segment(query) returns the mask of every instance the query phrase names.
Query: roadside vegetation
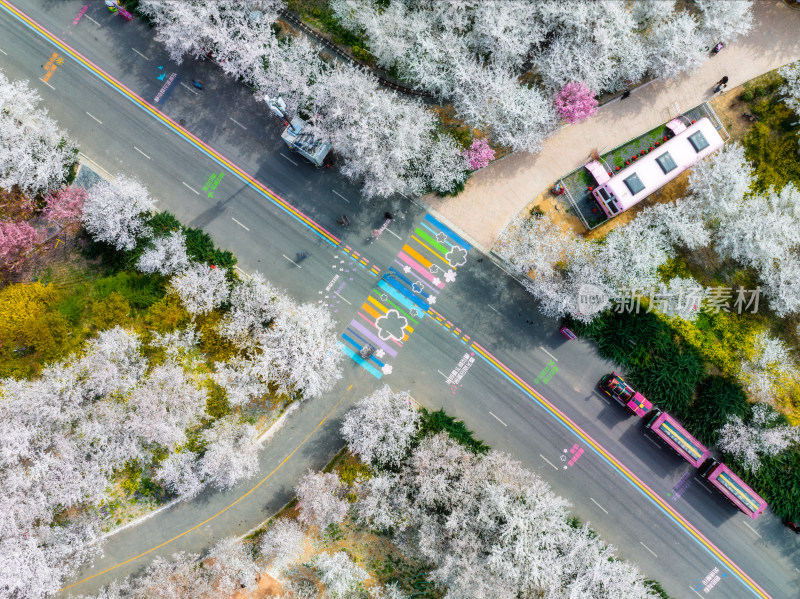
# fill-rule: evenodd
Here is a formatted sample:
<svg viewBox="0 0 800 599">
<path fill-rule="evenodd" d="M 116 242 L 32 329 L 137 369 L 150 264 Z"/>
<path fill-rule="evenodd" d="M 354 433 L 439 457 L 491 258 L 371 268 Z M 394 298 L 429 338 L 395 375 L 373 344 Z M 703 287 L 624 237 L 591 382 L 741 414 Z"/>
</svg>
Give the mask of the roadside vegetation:
<svg viewBox="0 0 800 599">
<path fill-rule="evenodd" d="M 669 2 L 628 3 L 621 0 L 604 0 L 602 10 L 579 0 L 563 3 L 499 2 L 430 3 L 405 0 L 306 0 L 210 3 L 200 0 L 130 0 L 158 30 L 157 36 L 175 60 L 215 56 L 222 70 L 254 87 L 258 98 L 270 103 L 281 97 L 290 116 L 298 115 L 308 121 L 315 136 L 330 141 L 343 174 L 362 183 L 365 197 L 436 193 L 447 196 L 461 192 L 469 174 L 509 151 L 536 151 L 563 121 L 570 123 L 591 116 L 596 108 L 595 95 L 625 89 L 646 78 L 670 78 L 695 68 L 708 59 L 710 46 L 723 37 L 728 42 L 751 30 L 753 4 L 748 0 L 698 0 L 689 4 Z M 430 93 L 437 104 L 428 105 L 380 87 L 374 73 L 354 63 L 333 59 L 289 23 L 279 22 L 279 12 L 287 7 L 354 57 L 383 69 L 389 76 Z M 488 159 L 476 160 L 474 142 L 490 143 L 492 152 Z M 602 36 L 592 35 L 598 28 L 606 33 Z"/>
<path fill-rule="evenodd" d="M 218 248 L 204 231 L 186 227 L 168 212 L 155 212 L 153 199 L 140 183 L 121 174 L 109 181 L 88 177 L 87 189 L 66 184 L 74 175 L 75 147 L 38 106 L 39 98 L 24 82 L 9 82 L 0 72 L 0 128 L 7 133 L 0 137 L 0 430 L 0 480 L 4 499 L 0 522 L 4 566 L 0 571 L 0 588 L 10 597 L 41 597 L 59 590 L 62 581 L 101 549 L 103 533 L 167 501 L 195 496 L 206 488 L 226 489 L 258 470 L 258 437 L 290 403 L 325 393 L 340 376 L 333 321 L 327 309 L 316 305 L 299 305 L 257 273 L 243 280 L 236 275 L 234 255 Z"/>
<path fill-rule="evenodd" d="M 504 234 L 496 249 L 526 280 L 526 287 L 541 300 L 545 314 L 568 317 L 571 327 L 596 341 L 601 354 L 624 366 L 633 385 L 655 403 L 677 416 L 699 440 L 722 451 L 724 458 L 766 500 L 777 515 L 793 522 L 800 519 L 800 291 L 800 243 L 796 234 L 800 229 L 800 87 L 798 83 L 799 63 L 755 79 L 742 88 L 735 118 L 755 120 L 740 140 L 734 140 L 691 170 L 684 198 L 643 208 L 632 221 L 614 227 L 601 238 L 586 239 L 569 235 L 547 214 L 535 213 L 514 223 Z M 589 282 L 613 301 L 601 312 L 586 311 L 577 303 L 580 286 Z"/>
<path fill-rule="evenodd" d="M 237 587 L 244 597 L 282 597 L 372 599 L 491 597 L 499 599 L 524 596 L 669 599 L 656 581 L 644 581 L 635 566 L 614 557 L 613 549 L 604 544 L 590 528 L 569 515 L 567 502 L 553 494 L 546 483 L 508 456 L 488 448 L 460 422 L 441 411 L 432 413 L 417 407 L 408 395 L 384 387 L 359 402 L 343 419 L 342 434 L 349 445 L 321 472 L 308 472 L 296 487 L 296 498 L 264 526 L 241 541 L 226 538 L 205 557 L 177 555 L 173 561 L 153 563 L 143 577 L 107 587 L 101 596 L 107 599 L 145 599 L 154 588 L 162 594 L 180 595 L 186 581 L 194 580 L 193 598 L 230 596 Z"/>
</svg>

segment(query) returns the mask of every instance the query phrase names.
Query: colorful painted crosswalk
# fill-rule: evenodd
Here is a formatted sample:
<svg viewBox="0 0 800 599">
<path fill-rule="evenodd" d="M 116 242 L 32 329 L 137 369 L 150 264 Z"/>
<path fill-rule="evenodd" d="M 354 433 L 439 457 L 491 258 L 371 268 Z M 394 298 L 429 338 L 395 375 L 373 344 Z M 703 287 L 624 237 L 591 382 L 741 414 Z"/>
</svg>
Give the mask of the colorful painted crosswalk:
<svg viewBox="0 0 800 599">
<path fill-rule="evenodd" d="M 457 269 L 465 265 L 471 245 L 430 215 L 426 215 L 417 227 L 392 264 L 376 284 L 341 337 L 341 349 L 353 360 L 378 379 L 392 372 L 391 359 L 395 357 L 418 325 L 429 311 L 446 284 L 456 281 Z M 369 345 L 375 350 L 365 359 L 359 354 L 359 350 Z"/>
</svg>

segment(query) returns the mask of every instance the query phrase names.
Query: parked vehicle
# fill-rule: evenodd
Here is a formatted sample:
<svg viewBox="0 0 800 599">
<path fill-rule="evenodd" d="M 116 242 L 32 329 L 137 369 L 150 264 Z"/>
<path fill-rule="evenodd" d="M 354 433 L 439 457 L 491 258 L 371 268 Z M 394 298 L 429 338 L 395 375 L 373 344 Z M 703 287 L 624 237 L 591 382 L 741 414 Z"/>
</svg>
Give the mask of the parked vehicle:
<svg viewBox="0 0 800 599">
<path fill-rule="evenodd" d="M 298 116 L 295 116 L 289 125 L 283 132 L 281 137 L 290 149 L 318 167 L 322 167 L 325 159 L 333 146 L 330 142 L 316 138 L 313 133 L 308 131 L 309 127 L 307 122 Z"/>
<path fill-rule="evenodd" d="M 709 458 L 700 469 L 700 475 L 725 496 L 730 502 L 751 519 L 755 520 L 767 508 L 767 503 L 724 464 L 713 458 Z"/>
<path fill-rule="evenodd" d="M 631 414 L 641 417 L 648 413 L 652 407 L 652 403 L 640 393 L 631 388 L 618 373 L 613 372 L 601 378 L 599 385 L 600 389 L 607 395 L 616 401 Z"/>
<path fill-rule="evenodd" d="M 649 416 L 645 426 L 649 429 L 679 455 L 697 469 L 710 457 L 710 451 L 696 439 L 669 414 L 658 409 L 654 409 Z"/>
</svg>

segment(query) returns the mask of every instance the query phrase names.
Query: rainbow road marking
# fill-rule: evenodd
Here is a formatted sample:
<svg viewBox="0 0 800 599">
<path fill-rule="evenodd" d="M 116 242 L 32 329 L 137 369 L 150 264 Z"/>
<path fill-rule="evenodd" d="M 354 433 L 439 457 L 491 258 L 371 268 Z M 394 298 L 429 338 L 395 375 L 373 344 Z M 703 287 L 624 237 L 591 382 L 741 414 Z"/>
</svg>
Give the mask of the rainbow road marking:
<svg viewBox="0 0 800 599">
<path fill-rule="evenodd" d="M 753 594 L 764 599 L 773 598 L 751 578 L 724 553 L 701 533 L 679 513 L 669 505 L 648 486 L 587 433 L 550 402 L 488 351 L 473 340 L 470 345 L 483 360 L 548 413 L 563 426 L 585 442 L 597 455 L 630 483 L 653 504 L 660 509 L 675 523 L 684 530 L 710 555 L 722 561 Z M 442 315 L 431 309 L 429 313 L 434 321 L 446 330 L 445 323 L 450 323 Z"/>
<path fill-rule="evenodd" d="M 151 115 L 213 160 L 226 168 L 246 184 L 267 197 L 276 205 L 293 218 L 312 230 L 319 237 L 335 247 L 339 246 L 341 240 L 237 166 L 214 149 L 181 127 L 142 98 L 130 90 L 71 47 L 6 0 L 0 0 L 0 6 L 10 13 L 46 40 L 61 49 L 87 70 L 111 86 L 141 109 Z"/>
</svg>

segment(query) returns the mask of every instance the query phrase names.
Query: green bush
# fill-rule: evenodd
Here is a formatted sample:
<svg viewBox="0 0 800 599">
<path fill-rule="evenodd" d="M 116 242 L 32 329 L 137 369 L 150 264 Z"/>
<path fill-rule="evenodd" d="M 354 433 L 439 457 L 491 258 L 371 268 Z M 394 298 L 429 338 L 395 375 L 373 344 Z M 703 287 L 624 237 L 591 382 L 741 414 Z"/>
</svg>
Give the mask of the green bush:
<svg viewBox="0 0 800 599">
<path fill-rule="evenodd" d="M 488 452 L 490 447 L 481 441 L 474 438 L 473 432 L 467 429 L 463 421 L 457 420 L 453 417 L 445 413 L 443 409 L 433 412 L 431 412 L 424 408 L 420 408 L 421 415 L 420 428 L 418 436 L 419 439 L 442 432 L 446 432 L 451 438 L 473 453 L 478 454 L 484 454 Z"/>
<path fill-rule="evenodd" d="M 126 272 L 122 271 L 112 276 L 103 278 L 95 281 L 93 294 L 96 299 L 104 299 L 110 296 L 113 292 L 117 292 L 129 302 L 132 307 L 139 309 L 146 309 L 155 303 L 165 295 L 164 279 L 160 276 Z"/>
<path fill-rule="evenodd" d="M 711 375 L 703 380 L 697 388 L 697 396 L 691 409 L 685 417 L 684 424 L 691 430 L 693 435 L 706 445 L 715 445 L 718 438 L 718 432 L 727 421 L 729 416 L 739 416 L 743 418 L 748 414 L 749 410 L 746 395 L 741 385 L 731 378 L 715 375 Z"/>
<path fill-rule="evenodd" d="M 173 231 L 180 231 L 183 227 L 179 220 L 173 215 L 165 210 L 151 215 L 147 224 L 152 230 L 155 237 L 159 237 L 164 236 Z"/>
<path fill-rule="evenodd" d="M 754 97 L 754 92 L 750 89 L 745 89 L 741 92 L 740 96 L 740 100 L 744 102 L 748 102 L 752 101 Z"/>
<path fill-rule="evenodd" d="M 205 232 L 199 229 L 193 228 L 184 228 L 184 233 L 186 237 L 186 246 L 188 256 L 195 261 L 207 264 L 212 264 L 218 267 L 224 268 L 231 272 L 237 261 L 233 254 L 230 251 L 217 249 L 214 245 L 209 235 Z"/>
<path fill-rule="evenodd" d="M 87 286 L 81 285 L 75 289 L 56 306 L 56 310 L 64 316 L 69 324 L 73 326 L 77 325 L 80 321 L 85 310 L 87 302 L 86 298 L 87 290 Z"/>
</svg>

